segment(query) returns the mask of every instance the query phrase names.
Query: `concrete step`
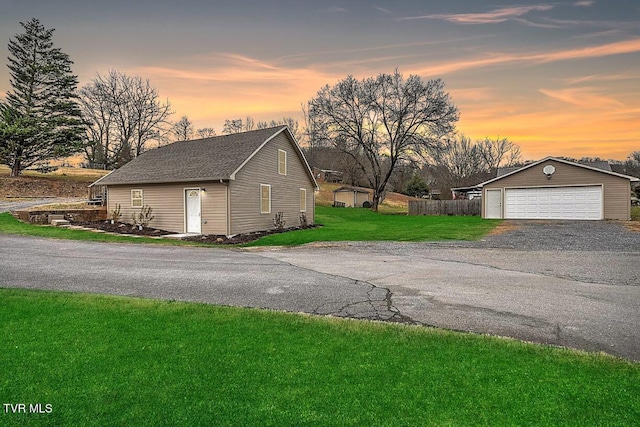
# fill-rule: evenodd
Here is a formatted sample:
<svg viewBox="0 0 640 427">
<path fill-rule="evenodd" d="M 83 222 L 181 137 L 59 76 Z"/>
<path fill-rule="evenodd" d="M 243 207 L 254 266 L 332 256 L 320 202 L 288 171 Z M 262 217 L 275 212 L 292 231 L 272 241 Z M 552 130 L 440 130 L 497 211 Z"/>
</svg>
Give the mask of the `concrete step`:
<svg viewBox="0 0 640 427">
<path fill-rule="evenodd" d="M 48 216 L 48 220 L 51 225 L 53 220 L 64 220 L 64 215 L 62 214 L 51 214 Z"/>
<path fill-rule="evenodd" d="M 52 220 L 51 221 L 51 225 L 55 227 L 66 225 L 68 226 L 70 224 L 69 221 L 62 219 L 54 219 Z"/>
</svg>

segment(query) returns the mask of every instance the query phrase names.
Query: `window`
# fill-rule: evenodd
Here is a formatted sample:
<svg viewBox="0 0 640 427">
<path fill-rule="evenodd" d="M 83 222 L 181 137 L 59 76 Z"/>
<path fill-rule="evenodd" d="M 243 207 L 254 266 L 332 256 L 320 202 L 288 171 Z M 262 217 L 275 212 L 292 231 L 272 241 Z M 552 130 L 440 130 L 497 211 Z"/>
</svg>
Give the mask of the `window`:
<svg viewBox="0 0 640 427">
<path fill-rule="evenodd" d="M 306 212 L 306 189 L 302 188 L 300 190 L 300 212 Z"/>
<path fill-rule="evenodd" d="M 131 192 L 131 207 L 136 208 L 142 208 L 143 206 L 143 190 L 141 189 L 132 189 Z"/>
<path fill-rule="evenodd" d="M 266 184 L 260 184 L 260 213 L 271 213 L 271 186 Z"/>
<path fill-rule="evenodd" d="M 278 173 L 281 175 L 287 175 L 287 155 L 286 151 L 282 150 L 278 150 Z"/>
</svg>

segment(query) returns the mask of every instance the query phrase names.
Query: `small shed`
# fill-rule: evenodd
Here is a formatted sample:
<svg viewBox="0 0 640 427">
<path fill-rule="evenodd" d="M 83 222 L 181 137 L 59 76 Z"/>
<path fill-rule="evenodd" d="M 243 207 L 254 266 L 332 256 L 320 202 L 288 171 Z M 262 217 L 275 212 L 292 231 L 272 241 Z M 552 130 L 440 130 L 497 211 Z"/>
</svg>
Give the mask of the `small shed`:
<svg viewBox="0 0 640 427">
<path fill-rule="evenodd" d="M 341 186 L 333 191 L 334 197 L 334 206 L 353 207 L 363 207 L 363 203 L 367 202 L 371 203 L 371 194 L 372 190 L 367 188 L 351 186 Z"/>
<path fill-rule="evenodd" d="M 482 218 L 522 219 L 613 220 L 630 220 L 630 197 L 631 183 L 640 181 L 637 178 L 586 165 L 552 157 L 542 159 L 478 185 L 482 188 Z"/>
</svg>

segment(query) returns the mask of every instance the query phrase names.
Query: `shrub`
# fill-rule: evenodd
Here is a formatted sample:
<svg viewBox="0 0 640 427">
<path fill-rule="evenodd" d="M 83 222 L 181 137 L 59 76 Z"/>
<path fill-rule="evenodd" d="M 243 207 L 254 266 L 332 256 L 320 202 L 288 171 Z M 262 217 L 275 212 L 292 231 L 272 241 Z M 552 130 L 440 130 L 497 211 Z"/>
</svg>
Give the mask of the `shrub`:
<svg viewBox="0 0 640 427">
<path fill-rule="evenodd" d="M 273 222 L 275 228 L 279 230 L 283 230 L 286 223 L 283 218 L 283 212 L 278 212 L 275 216 Z"/>
<path fill-rule="evenodd" d="M 134 225 L 141 227 L 148 227 L 149 223 L 153 220 L 154 216 L 151 215 L 152 211 L 152 207 L 145 205 L 141 208 L 140 212 L 132 214 L 133 222 L 134 220 Z"/>
<path fill-rule="evenodd" d="M 109 217 L 114 223 L 119 221 L 121 217 L 121 206 L 120 204 L 116 204 L 115 209 L 111 210 L 109 216 Z"/>
</svg>

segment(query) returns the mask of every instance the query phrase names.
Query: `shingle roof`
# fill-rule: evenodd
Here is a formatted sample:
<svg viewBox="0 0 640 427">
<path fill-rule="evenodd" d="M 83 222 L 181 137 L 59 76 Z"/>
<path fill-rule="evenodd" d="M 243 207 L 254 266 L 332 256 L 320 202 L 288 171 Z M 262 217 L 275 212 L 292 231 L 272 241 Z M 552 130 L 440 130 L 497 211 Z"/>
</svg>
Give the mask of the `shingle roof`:
<svg viewBox="0 0 640 427">
<path fill-rule="evenodd" d="M 580 160 L 576 163 L 589 167 L 611 172 L 612 170 L 610 164 L 606 161 L 584 161 Z M 501 167 L 497 169 L 496 177 L 500 177 L 504 175 L 509 174 L 513 172 L 522 168 L 522 166 L 515 167 Z"/>
<path fill-rule="evenodd" d="M 579 159 L 578 163 L 586 166 L 607 171 L 612 171 L 610 164 L 606 161 L 580 161 Z"/>
<path fill-rule="evenodd" d="M 367 193 L 371 193 L 373 190 L 369 188 L 353 186 L 342 186 L 333 190 L 334 193 L 339 192 L 352 192 Z"/>
<path fill-rule="evenodd" d="M 497 170 L 497 172 L 496 176 L 499 177 L 515 171 L 521 168 L 520 166 L 516 166 L 514 167 L 499 167 Z"/>
<path fill-rule="evenodd" d="M 145 152 L 128 163 L 97 181 L 91 185 L 109 185 L 182 182 L 227 179 L 233 179 L 232 175 L 268 140 L 284 130 L 286 125 L 259 130 L 195 140 L 177 142 Z"/>
<path fill-rule="evenodd" d="M 630 176 L 602 169 L 579 163 L 577 163 L 560 158 L 556 158 L 551 156 L 548 156 L 538 161 L 530 163 L 522 167 L 515 170 L 499 176 L 479 184 L 478 183 L 478 187 L 482 187 L 487 184 L 497 181 L 506 177 L 535 166 L 540 164 L 548 160 L 552 160 L 558 162 L 580 167 L 592 170 L 606 174 L 630 180 L 630 182 L 638 182 L 640 179 L 635 177 Z"/>
</svg>

